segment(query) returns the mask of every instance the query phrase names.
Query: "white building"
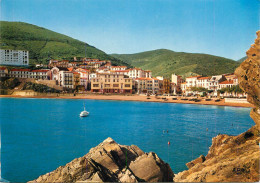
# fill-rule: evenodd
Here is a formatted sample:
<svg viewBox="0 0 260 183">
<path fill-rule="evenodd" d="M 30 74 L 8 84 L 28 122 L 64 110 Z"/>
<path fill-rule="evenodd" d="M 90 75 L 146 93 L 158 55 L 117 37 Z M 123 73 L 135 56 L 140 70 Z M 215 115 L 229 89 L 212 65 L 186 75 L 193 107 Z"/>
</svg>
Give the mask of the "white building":
<svg viewBox="0 0 260 183">
<path fill-rule="evenodd" d="M 111 66 L 110 69 L 114 71 L 121 70 L 126 70 L 127 68 L 127 66 Z"/>
<path fill-rule="evenodd" d="M 30 78 L 40 79 L 47 80 L 48 78 L 48 72 L 51 70 L 33 70 L 32 69 Z"/>
<path fill-rule="evenodd" d="M 200 77 L 197 79 L 197 83 L 196 86 L 198 87 L 202 87 L 208 89 L 209 89 L 209 83 L 210 77 Z"/>
<path fill-rule="evenodd" d="M 0 65 L 7 65 L 24 66 L 28 66 L 29 64 L 29 53 L 28 51 L 16 50 L 0 49 Z"/>
<path fill-rule="evenodd" d="M 30 69 L 11 69 L 9 73 L 9 77 L 22 78 L 32 78 L 31 75 Z"/>
<path fill-rule="evenodd" d="M 193 87 L 197 87 L 198 78 L 202 76 L 190 76 L 192 77 L 187 77 L 186 80 L 186 87 L 189 88 Z"/>
<path fill-rule="evenodd" d="M 73 80 L 74 80 L 73 76 L 73 72 L 67 71 L 59 71 L 59 85 L 66 88 L 71 88 L 71 89 L 75 88 L 73 86 Z"/>
</svg>

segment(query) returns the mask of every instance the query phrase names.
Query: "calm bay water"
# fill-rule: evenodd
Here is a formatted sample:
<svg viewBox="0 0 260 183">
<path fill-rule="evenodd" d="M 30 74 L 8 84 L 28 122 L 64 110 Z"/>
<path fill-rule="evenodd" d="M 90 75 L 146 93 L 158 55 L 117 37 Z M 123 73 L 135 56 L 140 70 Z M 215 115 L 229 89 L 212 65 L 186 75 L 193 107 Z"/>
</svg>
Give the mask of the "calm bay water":
<svg viewBox="0 0 260 183">
<path fill-rule="evenodd" d="M 0 98 L 1 142 L 1 155 L 2 177 L 10 181 L 19 182 L 23 182 L 34 179 L 41 175 L 51 171 L 55 169 L 59 166 L 64 165 L 74 159 L 83 156 L 93 147 L 97 145 L 109 136 L 120 144 L 128 145 L 135 144 L 146 152 L 152 151 L 158 154 L 160 158 L 169 163 L 174 172 L 177 173 L 186 169 L 185 163 L 189 162 L 202 154 L 206 155 L 211 144 L 211 138 L 220 133 L 224 133 L 230 135 L 237 135 L 245 131 L 254 124 L 253 120 L 249 117 L 250 108 L 243 108 L 182 104 L 115 101 L 87 100 L 55 99 L 24 99 Z M 90 112 L 90 116 L 86 118 L 80 118 L 79 115 L 83 108 L 83 101 L 86 101 L 86 109 Z M 170 146 L 166 145 L 168 141 L 172 142 Z M 168 129 L 169 133 L 162 132 Z"/>
</svg>

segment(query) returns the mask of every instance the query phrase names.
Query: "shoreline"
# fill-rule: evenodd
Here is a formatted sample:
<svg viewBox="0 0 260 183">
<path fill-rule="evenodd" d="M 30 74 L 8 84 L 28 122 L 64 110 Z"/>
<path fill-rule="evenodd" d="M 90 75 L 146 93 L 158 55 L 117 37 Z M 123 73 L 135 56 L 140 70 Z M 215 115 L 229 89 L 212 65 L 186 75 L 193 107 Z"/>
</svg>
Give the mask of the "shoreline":
<svg viewBox="0 0 260 183">
<path fill-rule="evenodd" d="M 179 98 L 176 100 L 172 100 L 172 97 L 165 97 L 169 100 L 166 101 L 160 97 L 161 98 L 155 98 L 155 96 L 150 96 L 150 99 L 147 99 L 147 96 L 131 95 L 132 96 L 120 95 L 98 95 L 90 94 L 92 95 L 81 96 L 83 95 L 73 96 L 64 95 L 62 96 L 31 96 L 11 95 L 0 95 L 0 98 L 41 98 L 60 99 L 83 99 L 102 100 L 110 100 L 127 101 L 131 101 L 148 102 L 152 102 L 169 103 L 173 103 L 190 104 L 209 105 L 222 106 L 241 107 L 253 108 L 253 105 L 249 103 L 228 103 L 223 100 L 216 102 L 214 100 L 208 101 L 202 100 L 198 102 L 185 100 L 180 100 Z"/>
</svg>

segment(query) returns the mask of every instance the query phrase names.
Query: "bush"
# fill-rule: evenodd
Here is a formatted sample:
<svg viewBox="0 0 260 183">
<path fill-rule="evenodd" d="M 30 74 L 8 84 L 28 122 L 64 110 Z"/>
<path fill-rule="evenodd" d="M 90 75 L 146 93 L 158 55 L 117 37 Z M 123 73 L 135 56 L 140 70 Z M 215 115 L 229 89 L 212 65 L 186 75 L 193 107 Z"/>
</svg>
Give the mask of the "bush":
<svg viewBox="0 0 260 183">
<path fill-rule="evenodd" d="M 19 80 L 16 78 L 11 78 L 7 79 L 8 78 L 1 80 L 0 84 L 0 88 L 3 89 L 13 89 L 20 84 Z"/>
<path fill-rule="evenodd" d="M 50 93 L 60 93 L 60 91 L 50 87 L 46 86 L 47 85 L 38 84 L 30 82 L 26 82 L 22 89 L 23 90 L 32 90 L 36 92 L 45 93 L 49 92 Z"/>
</svg>

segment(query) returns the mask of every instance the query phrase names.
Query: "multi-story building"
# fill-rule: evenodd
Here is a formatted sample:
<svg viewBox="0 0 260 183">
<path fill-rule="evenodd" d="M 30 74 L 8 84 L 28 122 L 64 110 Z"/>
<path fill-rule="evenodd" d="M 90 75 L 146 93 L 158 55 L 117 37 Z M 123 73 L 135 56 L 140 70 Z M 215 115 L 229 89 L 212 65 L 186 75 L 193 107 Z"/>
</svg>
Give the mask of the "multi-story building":
<svg viewBox="0 0 260 183">
<path fill-rule="evenodd" d="M 30 78 L 38 79 L 42 79 L 45 80 L 49 79 L 48 76 L 48 72 L 50 72 L 50 70 L 32 70 L 30 73 Z"/>
<path fill-rule="evenodd" d="M 209 89 L 209 83 L 210 77 L 199 77 L 197 80 L 196 87 L 202 87 L 208 89 Z"/>
<path fill-rule="evenodd" d="M 110 69 L 114 71 L 126 70 L 127 68 L 127 66 L 111 66 Z"/>
<path fill-rule="evenodd" d="M 180 75 L 172 74 L 171 79 L 171 83 L 173 94 L 175 94 L 176 96 L 177 92 L 180 93 L 181 91 L 181 83 L 185 82 L 184 81 Z"/>
<path fill-rule="evenodd" d="M 187 87 L 186 83 L 187 84 L 186 82 L 182 83 L 181 82 L 181 86 L 182 94 L 186 94 Z"/>
<path fill-rule="evenodd" d="M 171 84 L 170 80 L 165 78 L 164 80 L 163 78 L 163 85 L 162 92 L 165 93 L 169 94 L 171 91 Z"/>
<path fill-rule="evenodd" d="M 209 81 L 209 87 L 208 89 L 213 91 L 213 94 L 216 95 L 217 95 L 217 91 L 219 88 L 219 83 L 226 80 L 225 76 L 223 75 L 215 75 L 217 76 L 212 76 Z"/>
<path fill-rule="evenodd" d="M 29 53 L 28 51 L 20 50 L 1 49 L 0 49 L 0 65 L 7 65 L 24 66 L 28 66 L 29 64 Z"/>
<path fill-rule="evenodd" d="M 234 74 L 227 74 L 225 75 L 224 75 L 227 81 L 233 81 L 234 85 L 238 85 L 238 79 L 236 75 Z"/>
<path fill-rule="evenodd" d="M 0 67 L 0 77 L 7 77 L 8 75 L 8 69 L 5 67 Z"/>
<path fill-rule="evenodd" d="M 82 69 L 80 68 L 76 70 L 80 75 L 80 85 L 83 86 L 84 86 L 85 90 L 88 89 L 88 85 L 90 81 L 89 79 L 89 75 L 90 71 L 86 69 Z"/>
<path fill-rule="evenodd" d="M 73 85 L 74 89 L 75 89 L 79 86 L 81 85 L 80 74 L 79 72 L 73 72 Z"/>
<path fill-rule="evenodd" d="M 192 87 L 196 87 L 197 85 L 197 81 L 199 77 L 202 77 L 199 75 L 197 76 L 191 76 L 186 78 L 186 85 L 187 89 Z"/>
<path fill-rule="evenodd" d="M 73 89 L 74 88 L 73 83 L 74 81 L 73 72 L 67 71 L 59 71 L 59 85 L 65 88 Z"/>
<path fill-rule="evenodd" d="M 145 93 L 153 94 L 157 94 L 159 90 L 159 80 L 156 78 L 139 78 L 135 79 L 135 89 L 138 94 L 144 93 L 147 94 Z"/>
<path fill-rule="evenodd" d="M 30 69 L 11 69 L 9 73 L 9 77 L 24 78 L 32 78 L 31 74 Z"/>
<path fill-rule="evenodd" d="M 230 81 L 226 80 L 221 82 L 220 82 L 218 86 L 218 89 L 227 88 L 231 88 L 233 86 L 238 85 L 236 84 L 231 80 Z"/>
<path fill-rule="evenodd" d="M 149 70 L 144 70 L 142 74 L 144 75 L 141 77 L 150 78 L 152 77 L 152 72 Z"/>
<path fill-rule="evenodd" d="M 96 78 L 92 78 L 91 83 L 91 90 L 92 92 L 111 93 L 132 93 L 132 79 L 122 74 L 110 73 L 98 73 Z"/>
</svg>

